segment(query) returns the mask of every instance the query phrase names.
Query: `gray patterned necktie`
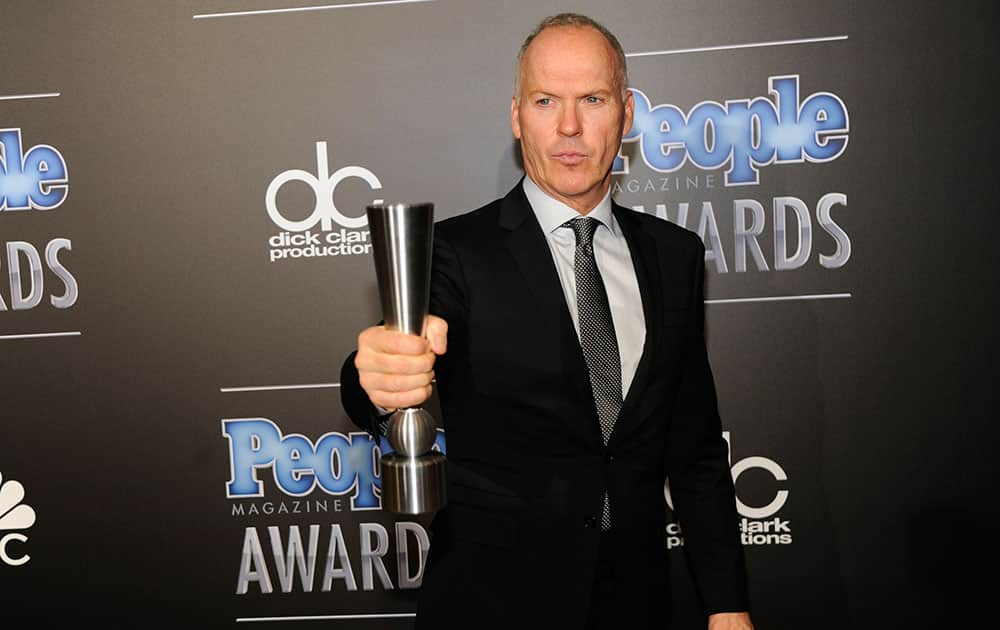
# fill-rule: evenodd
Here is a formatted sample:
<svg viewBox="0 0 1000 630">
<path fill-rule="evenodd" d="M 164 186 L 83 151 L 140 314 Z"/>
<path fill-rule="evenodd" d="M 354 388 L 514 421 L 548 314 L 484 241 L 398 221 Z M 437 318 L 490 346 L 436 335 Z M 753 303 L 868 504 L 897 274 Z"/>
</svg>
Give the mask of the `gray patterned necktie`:
<svg viewBox="0 0 1000 630">
<path fill-rule="evenodd" d="M 577 217 L 564 224 L 573 230 L 576 240 L 574 263 L 580 341 L 586 362 L 604 444 L 606 445 L 620 411 L 623 405 L 620 354 L 606 290 L 595 260 L 593 244 L 593 237 L 600 222 L 590 217 Z M 609 499 L 605 493 L 600 529 L 607 530 L 611 527 Z"/>
</svg>

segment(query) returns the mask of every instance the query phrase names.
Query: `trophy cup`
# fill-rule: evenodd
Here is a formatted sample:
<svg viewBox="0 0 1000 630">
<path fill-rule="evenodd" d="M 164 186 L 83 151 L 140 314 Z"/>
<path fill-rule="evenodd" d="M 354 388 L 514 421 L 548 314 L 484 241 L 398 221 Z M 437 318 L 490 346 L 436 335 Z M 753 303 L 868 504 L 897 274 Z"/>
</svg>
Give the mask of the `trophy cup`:
<svg viewBox="0 0 1000 630">
<path fill-rule="evenodd" d="M 375 204 L 366 207 L 373 249 L 377 280 L 385 328 L 420 336 L 428 313 L 430 293 L 430 277 L 433 229 L 433 203 L 414 204 Z M 404 514 L 421 514 L 436 511 L 446 503 L 446 463 L 444 455 L 432 449 L 436 433 L 435 423 L 430 413 L 419 407 L 397 409 L 390 418 L 387 439 L 395 452 L 381 456 L 382 506 L 389 511 Z"/>
</svg>

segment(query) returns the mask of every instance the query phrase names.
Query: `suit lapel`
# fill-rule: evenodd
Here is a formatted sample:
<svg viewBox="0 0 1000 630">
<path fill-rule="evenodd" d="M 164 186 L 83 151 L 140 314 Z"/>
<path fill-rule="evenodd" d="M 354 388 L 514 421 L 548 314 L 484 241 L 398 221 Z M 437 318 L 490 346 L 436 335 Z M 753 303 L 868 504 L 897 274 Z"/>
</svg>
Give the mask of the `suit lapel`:
<svg viewBox="0 0 1000 630">
<path fill-rule="evenodd" d="M 662 283 L 658 261 L 657 247 L 653 238 L 642 229 L 633 211 L 613 203 L 613 213 L 627 241 L 640 292 L 646 331 L 642 354 L 623 406 L 609 440 L 611 446 L 629 432 L 631 428 L 641 420 L 635 412 L 639 401 L 649 380 L 653 356 L 661 329 L 657 324 L 661 319 L 663 309 L 661 288 Z"/>
<path fill-rule="evenodd" d="M 558 357 L 538 356 L 539 361 L 553 360 L 562 362 L 562 370 L 568 377 L 568 386 L 580 403 L 579 407 L 589 410 L 590 418 L 566 417 L 569 428 L 588 441 L 600 443 L 600 430 L 592 395 L 586 364 L 568 308 L 552 255 L 542 230 L 519 183 L 503 200 L 499 216 L 499 225 L 509 232 L 505 244 L 533 298 L 541 315 L 538 319 L 539 333 L 559 340 L 560 353 Z"/>
<path fill-rule="evenodd" d="M 601 443 L 600 431 L 586 364 L 565 300 L 562 288 L 548 244 L 519 183 L 503 200 L 498 224 L 508 232 L 505 244 L 538 307 L 540 333 L 559 339 L 562 351 L 557 359 L 539 356 L 539 360 L 559 360 L 568 379 L 568 385 L 589 412 L 589 418 L 566 418 L 569 427 L 590 442 Z M 613 204 L 613 213 L 627 241 L 641 296 L 646 335 L 640 360 L 609 442 L 613 446 L 641 420 L 635 412 L 649 379 L 661 328 L 656 324 L 662 320 L 662 277 L 658 261 L 657 246 L 653 238 L 642 229 L 632 210 Z"/>
</svg>

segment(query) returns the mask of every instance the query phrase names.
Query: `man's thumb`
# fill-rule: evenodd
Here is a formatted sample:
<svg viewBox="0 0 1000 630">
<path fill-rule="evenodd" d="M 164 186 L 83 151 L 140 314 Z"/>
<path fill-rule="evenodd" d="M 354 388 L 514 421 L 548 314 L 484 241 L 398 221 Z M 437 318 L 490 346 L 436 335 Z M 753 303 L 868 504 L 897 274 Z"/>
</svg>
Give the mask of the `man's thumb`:
<svg viewBox="0 0 1000 630">
<path fill-rule="evenodd" d="M 443 319 L 433 315 L 428 315 L 425 328 L 425 335 L 431 345 L 431 349 L 435 354 L 440 355 L 445 354 L 447 347 L 447 341 L 448 323 Z"/>
</svg>

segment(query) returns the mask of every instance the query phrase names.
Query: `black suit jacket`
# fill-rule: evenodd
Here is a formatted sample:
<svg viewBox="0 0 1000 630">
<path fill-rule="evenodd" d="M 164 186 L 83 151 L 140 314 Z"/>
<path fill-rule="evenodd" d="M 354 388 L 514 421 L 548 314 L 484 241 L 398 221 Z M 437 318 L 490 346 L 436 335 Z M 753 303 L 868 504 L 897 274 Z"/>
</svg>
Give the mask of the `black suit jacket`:
<svg viewBox="0 0 1000 630">
<path fill-rule="evenodd" d="M 697 587 L 708 612 L 748 609 L 743 552 L 738 533 L 734 492 L 703 333 L 703 245 L 696 235 L 669 222 L 614 205 L 612 210 L 628 242 L 642 298 L 647 334 L 640 362 L 607 447 L 603 443 L 583 356 L 546 239 L 519 184 L 505 197 L 479 209 L 435 224 L 431 311 L 449 322 L 448 351 L 436 361 L 437 389 L 447 441 L 449 503 L 433 520 L 431 548 L 418 606 L 418 627 L 503 627 L 546 622 L 561 628 L 582 627 L 592 587 L 600 533 L 598 522 L 605 490 L 611 498 L 615 538 L 623 547 L 615 568 L 616 594 L 625 618 L 666 620 L 669 594 L 665 525 L 664 481 L 667 477 Z M 360 386 L 352 355 L 343 363 L 341 392 L 345 408 L 356 423 L 372 431 L 376 413 Z"/>
</svg>

